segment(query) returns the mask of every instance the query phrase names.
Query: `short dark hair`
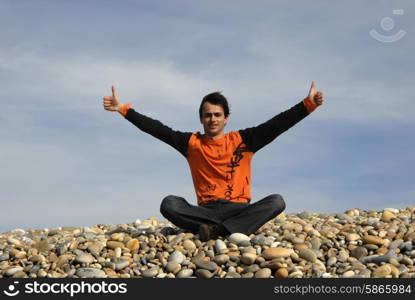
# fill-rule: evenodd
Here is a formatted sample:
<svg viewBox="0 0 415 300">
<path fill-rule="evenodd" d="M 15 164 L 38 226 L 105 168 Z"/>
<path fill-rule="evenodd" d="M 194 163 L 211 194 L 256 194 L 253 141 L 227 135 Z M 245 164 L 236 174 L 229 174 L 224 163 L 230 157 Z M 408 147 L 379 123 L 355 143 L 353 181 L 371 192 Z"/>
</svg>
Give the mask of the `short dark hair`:
<svg viewBox="0 0 415 300">
<path fill-rule="evenodd" d="M 223 107 L 225 118 L 229 117 L 230 112 L 229 105 L 227 99 L 218 91 L 209 94 L 205 96 L 204 97 L 200 105 L 199 110 L 199 115 L 201 120 L 202 118 L 202 112 L 203 106 L 205 102 L 208 102 L 215 105 L 219 105 Z"/>
</svg>

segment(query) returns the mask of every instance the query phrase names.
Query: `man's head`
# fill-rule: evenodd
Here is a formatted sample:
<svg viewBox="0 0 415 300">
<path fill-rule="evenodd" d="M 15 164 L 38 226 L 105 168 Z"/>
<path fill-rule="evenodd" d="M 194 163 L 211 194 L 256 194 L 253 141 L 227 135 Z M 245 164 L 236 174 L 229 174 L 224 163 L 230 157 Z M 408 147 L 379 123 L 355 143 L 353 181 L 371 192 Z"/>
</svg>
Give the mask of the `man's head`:
<svg viewBox="0 0 415 300">
<path fill-rule="evenodd" d="M 199 114 L 200 120 L 203 125 L 206 136 L 213 138 L 217 138 L 221 137 L 224 133 L 224 128 L 228 120 L 230 112 L 228 103 L 226 98 L 219 92 L 215 92 L 205 96 L 202 101 L 199 108 Z"/>
</svg>

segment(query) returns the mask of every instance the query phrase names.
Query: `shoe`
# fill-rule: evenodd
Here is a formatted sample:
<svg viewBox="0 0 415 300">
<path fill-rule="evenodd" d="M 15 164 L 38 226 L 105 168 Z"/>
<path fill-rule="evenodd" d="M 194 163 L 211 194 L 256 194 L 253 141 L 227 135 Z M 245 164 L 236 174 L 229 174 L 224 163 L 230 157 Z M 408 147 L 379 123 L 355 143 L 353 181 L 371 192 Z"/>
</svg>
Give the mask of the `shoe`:
<svg viewBox="0 0 415 300">
<path fill-rule="evenodd" d="M 200 241 L 204 242 L 208 241 L 212 239 L 217 239 L 219 235 L 218 225 L 214 224 L 201 224 L 199 227 L 199 237 Z"/>
<path fill-rule="evenodd" d="M 169 226 L 165 226 L 167 227 L 163 227 L 160 231 L 161 234 L 165 236 L 172 235 L 177 235 L 179 232 L 179 230 Z"/>
</svg>

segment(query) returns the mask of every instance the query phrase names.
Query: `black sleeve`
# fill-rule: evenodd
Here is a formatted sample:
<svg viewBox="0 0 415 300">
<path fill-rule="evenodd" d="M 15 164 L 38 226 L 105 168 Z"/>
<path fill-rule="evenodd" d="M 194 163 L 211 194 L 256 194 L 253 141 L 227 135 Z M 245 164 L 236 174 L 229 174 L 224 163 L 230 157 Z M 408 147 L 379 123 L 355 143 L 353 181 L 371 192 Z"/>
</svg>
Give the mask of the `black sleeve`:
<svg viewBox="0 0 415 300">
<path fill-rule="evenodd" d="M 264 123 L 258 126 L 244 129 L 239 131 L 244 142 L 251 151 L 255 153 L 263 147 L 273 141 L 276 137 L 290 128 L 307 116 L 309 114 L 302 101 L 296 105 L 289 109 L 277 115 L 271 119 Z"/>
<path fill-rule="evenodd" d="M 183 156 L 187 155 L 188 142 L 192 134 L 191 132 L 187 132 L 175 131 L 169 127 L 161 123 L 160 121 L 152 119 L 144 115 L 137 112 L 133 109 L 130 108 L 127 112 L 125 118 L 132 123 L 138 128 L 143 131 L 164 142 L 168 144 L 180 152 Z"/>
</svg>

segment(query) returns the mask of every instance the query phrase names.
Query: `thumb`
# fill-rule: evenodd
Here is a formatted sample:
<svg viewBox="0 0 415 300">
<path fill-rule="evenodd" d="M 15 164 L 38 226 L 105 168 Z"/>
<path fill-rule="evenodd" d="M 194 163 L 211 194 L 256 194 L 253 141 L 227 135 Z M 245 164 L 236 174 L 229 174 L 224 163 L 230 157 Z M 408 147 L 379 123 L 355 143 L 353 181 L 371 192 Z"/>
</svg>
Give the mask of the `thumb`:
<svg viewBox="0 0 415 300">
<path fill-rule="evenodd" d="M 311 86 L 309 92 L 309 96 L 311 99 L 312 100 L 314 96 L 315 92 L 315 81 L 312 81 Z"/>
<path fill-rule="evenodd" d="M 118 99 L 116 93 L 116 89 L 114 85 L 112 85 L 112 95 L 114 99 Z"/>
</svg>

